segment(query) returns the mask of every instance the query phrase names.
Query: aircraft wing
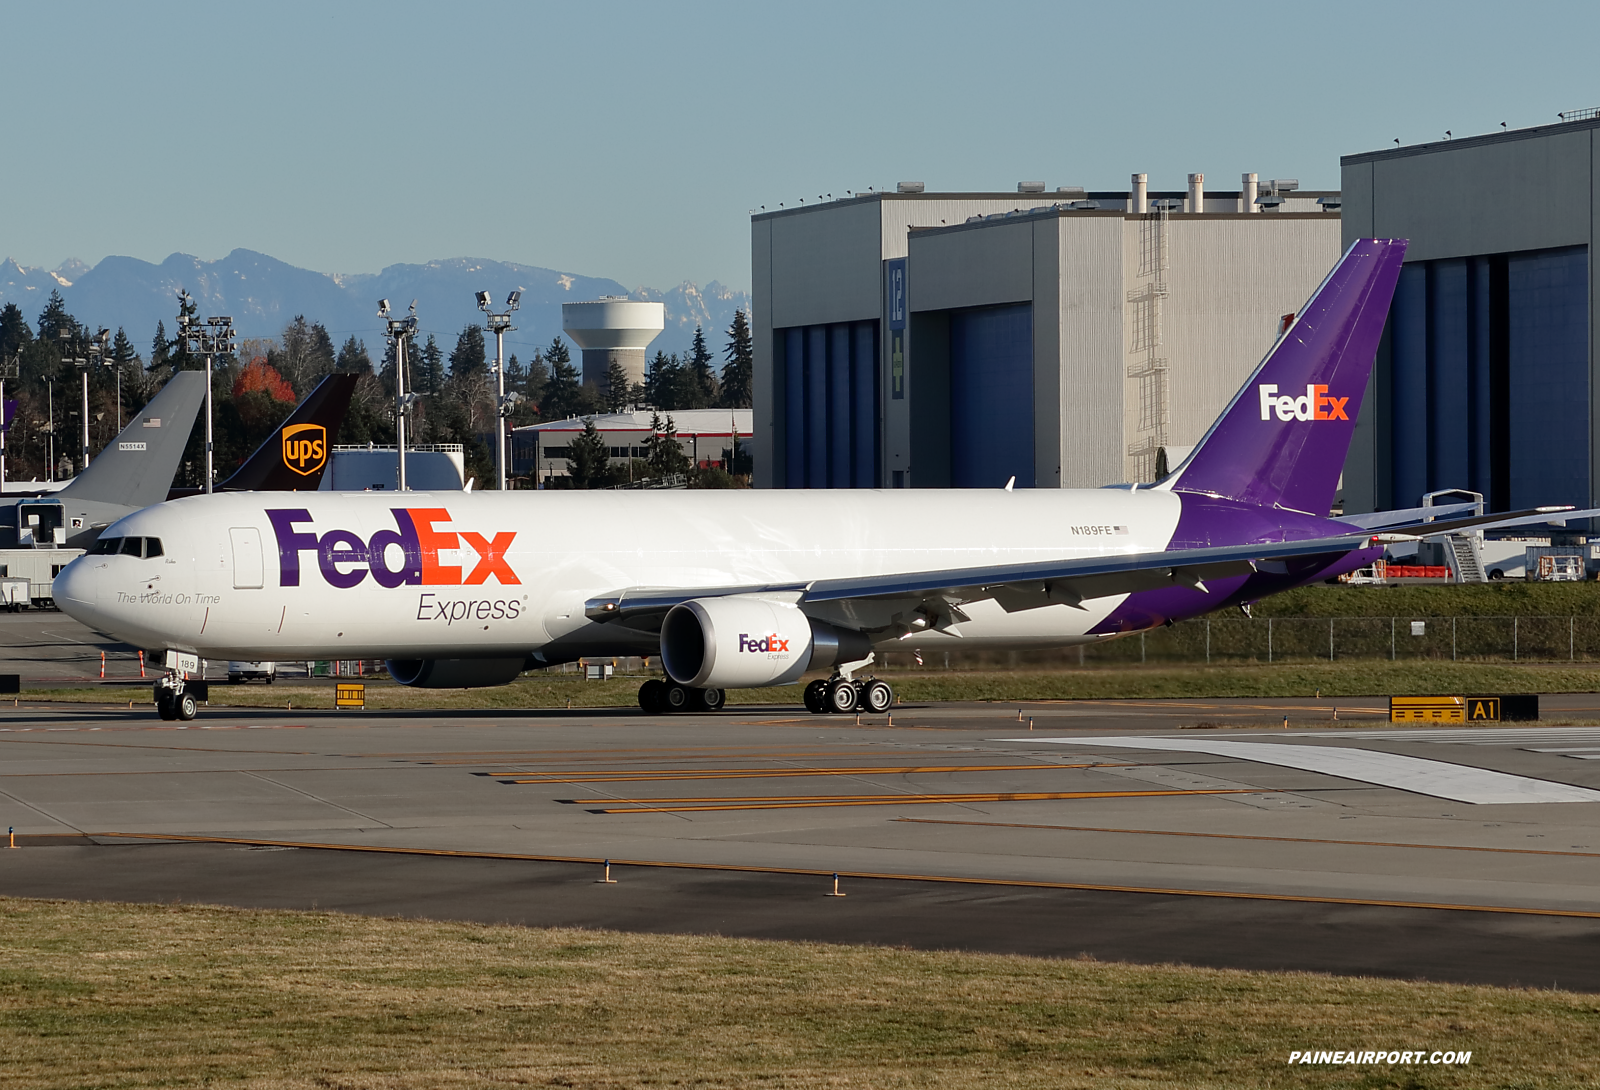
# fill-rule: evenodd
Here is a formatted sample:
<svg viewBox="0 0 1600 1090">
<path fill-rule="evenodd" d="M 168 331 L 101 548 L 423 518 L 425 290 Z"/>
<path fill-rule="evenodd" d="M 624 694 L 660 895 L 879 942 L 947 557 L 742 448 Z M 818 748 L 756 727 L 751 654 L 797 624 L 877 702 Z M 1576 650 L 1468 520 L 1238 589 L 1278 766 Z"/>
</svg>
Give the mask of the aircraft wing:
<svg viewBox="0 0 1600 1090">
<path fill-rule="evenodd" d="M 1058 603 L 1076 607 L 1086 600 L 1172 586 L 1186 586 L 1205 591 L 1205 581 L 1264 570 L 1284 571 L 1292 562 L 1342 554 L 1371 545 L 1371 535 L 1356 534 L 1290 542 L 1106 555 L 1020 564 L 1009 564 L 777 584 L 692 588 L 635 588 L 587 601 L 584 608 L 588 619 L 651 631 L 671 607 L 692 599 L 741 594 L 791 594 L 795 602 L 871 631 L 899 624 L 909 613 L 920 610 L 942 629 L 966 619 L 960 604 L 993 598 L 1009 613 Z"/>
<path fill-rule="evenodd" d="M 1412 521 L 1382 525 L 1359 524 L 1370 533 L 1387 541 L 1409 541 L 1468 529 L 1481 530 L 1540 524 L 1565 524 L 1567 520 L 1600 517 L 1600 508 L 1579 510 L 1571 506 L 1549 506 L 1510 512 L 1505 512 L 1453 519 L 1436 519 L 1430 522 Z"/>
</svg>

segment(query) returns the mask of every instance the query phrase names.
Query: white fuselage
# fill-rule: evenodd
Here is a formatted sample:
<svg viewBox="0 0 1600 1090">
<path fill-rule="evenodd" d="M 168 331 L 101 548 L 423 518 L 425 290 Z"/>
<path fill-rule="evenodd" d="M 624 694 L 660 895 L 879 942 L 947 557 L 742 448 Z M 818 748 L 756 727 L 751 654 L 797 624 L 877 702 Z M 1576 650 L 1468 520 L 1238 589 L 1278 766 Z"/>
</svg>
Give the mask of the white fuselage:
<svg viewBox="0 0 1600 1090">
<path fill-rule="evenodd" d="M 55 600 L 74 618 L 136 646 L 187 651 L 212 659 L 475 658 L 527 655 L 546 647 L 580 644 L 591 654 L 640 653 L 640 635 L 586 619 L 585 601 L 631 589 L 718 589 L 1158 551 L 1168 546 L 1179 516 L 1179 497 L 1163 490 L 654 491 L 467 493 L 236 493 L 180 499 L 133 513 L 105 531 L 106 538 L 159 537 L 163 556 L 88 555 L 71 564 L 56 581 Z M 966 647 L 1052 646 L 1102 638 L 1088 634 L 1124 597 L 1117 596 L 1008 614 L 992 601 L 972 602 L 958 636 L 927 630 L 898 641 L 909 648 L 957 640 Z M 421 535 L 422 571 L 408 574 L 395 509 L 442 512 Z M 268 518 L 271 510 L 308 513 L 288 526 L 298 545 Z M 389 572 L 383 586 L 371 570 L 373 558 Z"/>
</svg>

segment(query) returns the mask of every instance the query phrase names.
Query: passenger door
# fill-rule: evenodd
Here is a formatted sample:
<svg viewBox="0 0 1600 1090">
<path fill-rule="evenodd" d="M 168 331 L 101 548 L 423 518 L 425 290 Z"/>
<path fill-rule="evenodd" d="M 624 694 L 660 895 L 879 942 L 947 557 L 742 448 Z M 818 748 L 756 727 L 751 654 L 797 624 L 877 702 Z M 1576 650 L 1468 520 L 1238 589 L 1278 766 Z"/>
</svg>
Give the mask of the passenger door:
<svg viewBox="0 0 1600 1090">
<path fill-rule="evenodd" d="M 263 556 L 260 530 L 255 527 L 234 527 L 229 530 L 232 546 L 234 574 L 233 585 L 235 589 L 261 589 L 263 585 Z"/>
</svg>

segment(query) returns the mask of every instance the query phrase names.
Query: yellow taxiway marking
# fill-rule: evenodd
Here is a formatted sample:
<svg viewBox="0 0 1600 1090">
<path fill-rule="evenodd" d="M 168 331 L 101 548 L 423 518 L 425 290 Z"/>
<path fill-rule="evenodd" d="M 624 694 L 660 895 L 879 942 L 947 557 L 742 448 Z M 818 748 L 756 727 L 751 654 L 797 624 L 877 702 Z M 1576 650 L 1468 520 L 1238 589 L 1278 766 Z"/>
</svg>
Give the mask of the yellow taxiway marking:
<svg viewBox="0 0 1600 1090">
<path fill-rule="evenodd" d="M 1106 767 L 1133 767 L 1119 763 L 1035 764 L 1019 765 L 856 766 L 833 768 L 658 770 L 628 772 L 582 771 L 570 773 L 547 772 L 476 773 L 481 776 L 518 784 L 594 783 L 651 780 L 684 780 L 856 775 L 960 773 L 967 772 L 1048 770 Z"/>
<path fill-rule="evenodd" d="M 1600 853 L 1566 850 L 1506 848 L 1479 846 L 1333 839 L 1329 838 L 1307 838 L 1186 831 L 1152 830 L 1103 827 L 1086 827 L 1040 824 L 988 822 L 948 819 L 894 818 L 898 822 L 1005 828 L 1092 832 L 1178 837 L 1214 838 L 1218 839 L 1399 848 L 1594 858 L 1600 858 Z"/>
<path fill-rule="evenodd" d="M 1017 801 L 1044 801 L 1204 795 L 1274 793 L 1269 789 L 1220 789 L 1086 792 L 1005 792 L 949 794 L 858 795 L 632 799 L 580 799 L 555 801 L 577 805 L 605 804 L 589 812 L 603 814 L 664 813 L 886 805 L 965 804 Z"/>
<path fill-rule="evenodd" d="M 725 864 L 456 850 L 153 833 L 97 832 L 82 834 L 90 837 L 186 843 L 205 843 L 422 856 L 599 865 L 609 862 L 613 868 L 626 867 L 789 875 L 828 878 L 836 874 L 841 878 L 928 882 L 1008 888 L 1104 892 L 1373 907 L 1405 908 L 1600 920 L 1600 911 L 1342 897 L 1250 891 L 1064 882 L 960 876 Z"/>
</svg>

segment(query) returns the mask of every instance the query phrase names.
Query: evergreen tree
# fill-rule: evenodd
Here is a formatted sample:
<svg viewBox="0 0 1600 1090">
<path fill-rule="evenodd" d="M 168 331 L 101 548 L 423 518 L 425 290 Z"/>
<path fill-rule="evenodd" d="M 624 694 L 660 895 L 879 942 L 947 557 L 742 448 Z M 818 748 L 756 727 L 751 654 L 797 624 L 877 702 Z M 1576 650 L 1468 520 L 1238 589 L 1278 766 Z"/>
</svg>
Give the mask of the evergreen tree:
<svg viewBox="0 0 1600 1090">
<path fill-rule="evenodd" d="M 319 322 L 311 326 L 310 366 L 308 377 L 308 385 L 318 381 L 337 370 L 337 355 L 327 328 Z"/>
<path fill-rule="evenodd" d="M 369 373 L 374 369 L 363 340 L 351 335 L 339 351 L 336 361 L 336 369 L 341 372 Z"/>
<path fill-rule="evenodd" d="M 745 312 L 741 309 L 736 311 L 728 332 L 728 343 L 725 353 L 726 364 L 722 372 L 720 406 L 730 408 L 750 408 L 753 403 L 753 340 Z"/>
<path fill-rule="evenodd" d="M 682 369 L 676 354 L 669 356 L 659 349 L 648 366 L 644 382 L 645 401 L 654 408 L 671 411 L 684 407 L 678 403 Z"/>
<path fill-rule="evenodd" d="M 138 357 L 131 341 L 127 336 L 123 328 L 119 326 L 112 343 L 110 359 L 119 366 L 136 362 Z"/>
<path fill-rule="evenodd" d="M 613 358 L 608 365 L 605 404 L 607 410 L 614 413 L 625 411 L 631 402 L 632 387 L 626 369 L 619 360 Z"/>
<path fill-rule="evenodd" d="M 420 353 L 418 381 L 422 388 L 431 395 L 438 395 L 444 384 L 444 356 L 433 335 L 429 334 L 428 338 Z"/>
<path fill-rule="evenodd" d="M 697 324 L 690 352 L 683 365 L 684 402 L 678 408 L 702 408 L 714 406 L 718 401 L 720 392 L 717 378 L 712 369 L 713 356 L 706 345 L 702 327 Z"/>
<path fill-rule="evenodd" d="M 171 347 L 166 335 L 163 321 L 158 320 L 158 325 L 151 346 L 149 370 L 154 371 L 168 363 Z"/>
<path fill-rule="evenodd" d="M 485 342 L 483 328 L 477 325 L 467 325 L 463 329 L 454 348 L 449 357 L 449 366 L 451 377 L 455 377 L 484 372 L 487 367 Z"/>
<path fill-rule="evenodd" d="M 551 373 L 540 404 L 541 414 L 546 420 L 563 419 L 581 412 L 585 404 L 579 373 L 571 363 L 570 353 L 558 335 L 546 352 Z"/>
<path fill-rule="evenodd" d="M 524 393 L 527 379 L 527 369 L 520 363 L 517 355 L 513 353 L 508 358 L 505 365 L 505 387 L 507 392 Z"/>
<path fill-rule="evenodd" d="M 82 330 L 78 322 L 66 309 L 64 301 L 58 290 L 52 290 L 51 294 L 39 316 L 37 326 L 39 339 L 48 343 L 56 344 L 63 340 L 75 338 L 81 335 Z"/>
<path fill-rule="evenodd" d="M 647 460 L 652 476 L 663 478 L 678 474 L 688 474 L 693 467 L 690 458 L 683 450 L 677 439 L 676 427 L 669 414 L 664 421 L 660 413 L 652 415 L 652 435 L 646 442 Z"/>
<path fill-rule="evenodd" d="M 32 331 L 20 308 L 14 303 L 8 301 L 0 311 L 0 362 L 9 361 L 33 340 Z"/>
<path fill-rule="evenodd" d="M 167 341 L 167 353 L 164 360 L 174 371 L 188 368 L 191 359 L 188 343 L 181 333 L 183 326 L 180 320 L 180 334 Z M 179 295 L 179 318 L 192 320 L 197 313 L 198 305 L 187 295 Z M 158 322 L 158 333 L 163 331 Z"/>
<path fill-rule="evenodd" d="M 585 419 L 583 433 L 570 444 L 567 462 L 569 476 L 573 488 L 580 489 L 604 488 L 615 482 L 609 459 L 609 450 L 592 419 Z"/>
<path fill-rule="evenodd" d="M 550 373 L 542 352 L 537 349 L 527 368 L 527 373 L 519 390 L 531 404 L 532 408 L 542 413 L 542 404 L 550 378 Z"/>
</svg>

